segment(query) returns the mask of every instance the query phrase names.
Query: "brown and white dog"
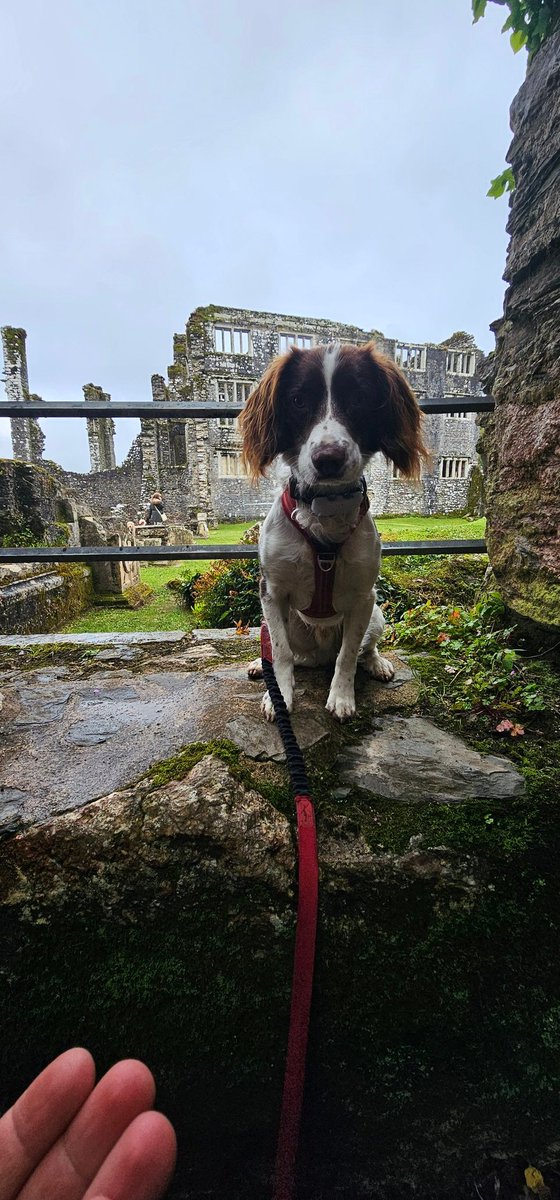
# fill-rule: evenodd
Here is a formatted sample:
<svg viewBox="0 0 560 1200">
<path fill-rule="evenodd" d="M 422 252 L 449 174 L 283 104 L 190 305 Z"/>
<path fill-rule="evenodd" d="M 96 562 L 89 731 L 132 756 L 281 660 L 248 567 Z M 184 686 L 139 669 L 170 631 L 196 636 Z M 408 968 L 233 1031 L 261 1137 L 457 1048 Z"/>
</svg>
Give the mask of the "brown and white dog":
<svg viewBox="0 0 560 1200">
<path fill-rule="evenodd" d="M 293 705 L 294 665 L 335 665 L 326 708 L 342 721 L 355 714 L 354 679 L 358 661 L 375 678 L 388 681 L 395 673 L 392 664 L 378 653 L 377 646 L 385 621 L 376 601 L 375 584 L 380 568 L 381 543 L 369 512 L 363 471 L 371 456 L 380 450 L 406 477 L 418 477 L 422 457 L 428 456 L 421 437 L 421 413 L 412 391 L 395 362 L 377 353 L 372 343 L 361 347 L 335 343 L 306 350 L 294 349 L 271 363 L 241 415 L 245 459 L 255 479 L 280 455 L 291 470 L 290 486 L 274 503 L 264 523 L 259 544 L 262 609 L 270 631 L 277 680 L 289 711 Z M 273 706 L 267 692 L 261 705 L 267 720 L 274 720 Z"/>
</svg>

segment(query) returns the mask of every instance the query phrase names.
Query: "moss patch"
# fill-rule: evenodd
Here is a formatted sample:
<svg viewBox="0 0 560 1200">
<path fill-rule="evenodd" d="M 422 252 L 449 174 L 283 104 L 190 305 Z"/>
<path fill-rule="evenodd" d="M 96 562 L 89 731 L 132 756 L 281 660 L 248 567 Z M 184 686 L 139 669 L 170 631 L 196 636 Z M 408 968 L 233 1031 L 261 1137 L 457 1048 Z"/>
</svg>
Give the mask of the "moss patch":
<svg viewBox="0 0 560 1200">
<path fill-rule="evenodd" d="M 191 743 L 177 754 L 152 765 L 147 773 L 147 777 L 154 789 L 160 787 L 173 780 L 179 780 L 185 777 L 196 763 L 209 754 L 214 754 L 219 757 L 230 766 L 238 766 L 241 751 L 229 740 L 213 740 L 215 741 Z"/>
</svg>

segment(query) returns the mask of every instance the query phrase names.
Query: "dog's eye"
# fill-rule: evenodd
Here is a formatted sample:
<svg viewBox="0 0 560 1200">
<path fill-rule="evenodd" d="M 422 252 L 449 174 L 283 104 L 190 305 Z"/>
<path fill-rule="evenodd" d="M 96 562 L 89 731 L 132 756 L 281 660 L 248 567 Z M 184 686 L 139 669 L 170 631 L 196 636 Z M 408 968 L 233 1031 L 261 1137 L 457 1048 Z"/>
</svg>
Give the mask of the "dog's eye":
<svg viewBox="0 0 560 1200">
<path fill-rule="evenodd" d="M 304 397 L 300 394 L 296 393 L 291 397 L 291 401 L 292 405 L 298 409 L 303 409 L 305 406 L 305 402 Z"/>
</svg>

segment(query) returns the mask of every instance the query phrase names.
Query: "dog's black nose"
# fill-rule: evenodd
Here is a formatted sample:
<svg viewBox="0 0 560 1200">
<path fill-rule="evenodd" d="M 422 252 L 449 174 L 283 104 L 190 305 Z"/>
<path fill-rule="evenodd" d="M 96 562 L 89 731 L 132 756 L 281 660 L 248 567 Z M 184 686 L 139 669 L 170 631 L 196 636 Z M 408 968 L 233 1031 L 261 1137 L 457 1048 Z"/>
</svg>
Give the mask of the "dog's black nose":
<svg viewBox="0 0 560 1200">
<path fill-rule="evenodd" d="M 311 457 L 312 462 L 319 475 L 326 478 L 335 477 L 341 472 L 344 467 L 346 459 L 346 453 L 344 447 L 336 443 L 322 443 L 315 448 L 312 452 Z"/>
</svg>

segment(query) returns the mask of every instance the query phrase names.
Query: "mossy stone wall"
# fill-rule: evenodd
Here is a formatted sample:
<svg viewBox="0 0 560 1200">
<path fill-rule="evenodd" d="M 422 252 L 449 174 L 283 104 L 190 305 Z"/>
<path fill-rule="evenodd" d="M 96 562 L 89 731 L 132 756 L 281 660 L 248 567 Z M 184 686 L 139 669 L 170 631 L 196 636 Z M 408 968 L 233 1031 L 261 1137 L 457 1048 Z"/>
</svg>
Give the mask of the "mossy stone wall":
<svg viewBox="0 0 560 1200">
<path fill-rule="evenodd" d="M 500 591 L 510 608 L 519 616 L 556 631 L 560 628 L 560 325 L 557 314 L 560 294 L 560 191 L 558 187 L 558 163 L 560 159 L 560 28 L 546 41 L 528 65 L 527 77 L 511 107 L 511 122 L 514 136 L 509 155 L 517 185 L 513 197 L 508 229 L 511 235 L 505 277 L 509 283 L 505 298 L 503 318 L 494 325 L 498 345 L 489 363 L 485 381 L 497 401 L 493 417 L 485 423 L 484 449 L 487 465 L 486 487 L 488 552 Z"/>
</svg>

